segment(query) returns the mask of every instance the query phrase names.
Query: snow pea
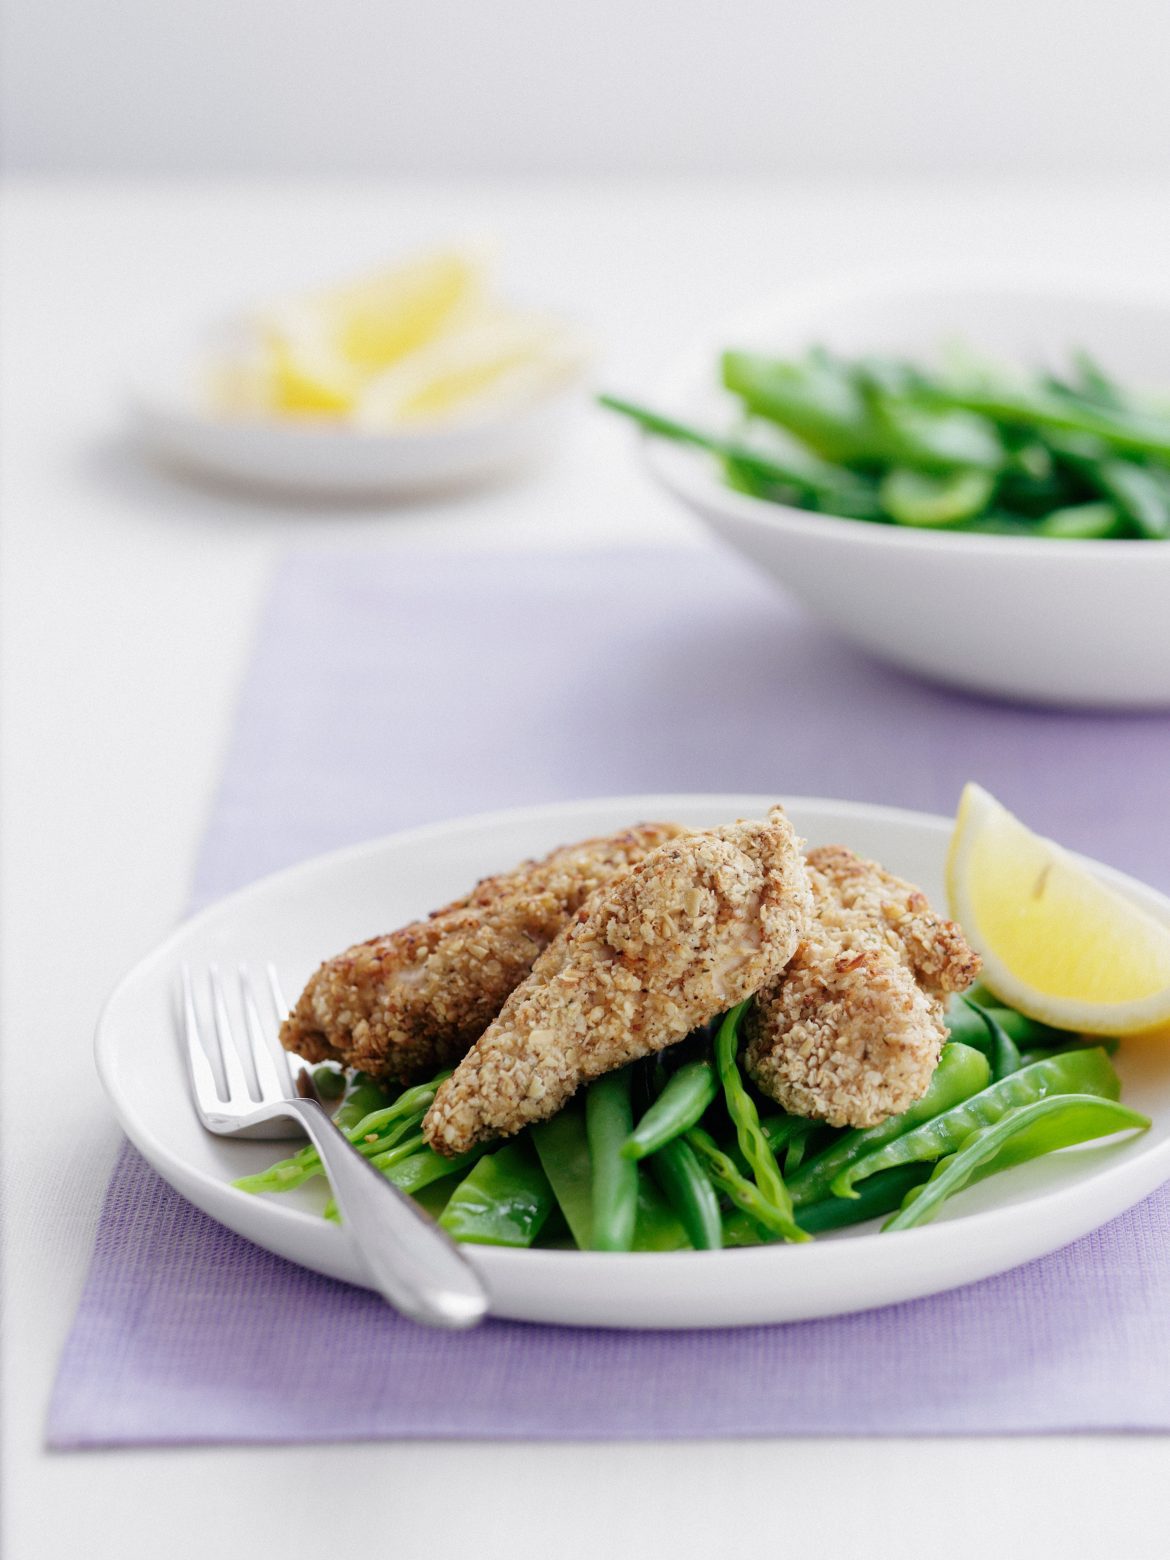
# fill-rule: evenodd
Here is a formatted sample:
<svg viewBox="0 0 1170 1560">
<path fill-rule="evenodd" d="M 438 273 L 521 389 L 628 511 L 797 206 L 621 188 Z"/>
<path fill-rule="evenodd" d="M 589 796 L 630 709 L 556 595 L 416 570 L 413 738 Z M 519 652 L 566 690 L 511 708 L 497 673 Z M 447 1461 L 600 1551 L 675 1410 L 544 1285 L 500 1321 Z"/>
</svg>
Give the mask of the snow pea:
<svg viewBox="0 0 1170 1560">
<path fill-rule="evenodd" d="M 1038 522 L 1038 533 L 1051 538 L 1086 540 L 1115 538 L 1124 534 L 1126 529 L 1123 517 L 1117 506 L 1109 502 L 1095 501 L 1053 509 Z"/>
<path fill-rule="evenodd" d="M 844 463 L 874 459 L 874 437 L 872 422 L 865 398 L 852 378 L 829 360 L 798 364 L 742 351 L 726 351 L 721 358 L 721 373 L 724 386 L 740 398 L 751 413 L 782 425 L 828 461 Z"/>
<path fill-rule="evenodd" d="M 629 1251 L 632 1246 L 636 1222 L 638 1197 L 638 1171 L 636 1163 L 620 1152 L 632 1130 L 632 1068 L 627 1066 L 599 1077 L 588 1089 L 585 1099 L 586 1128 L 592 1169 L 592 1250 Z"/>
<path fill-rule="evenodd" d="M 582 1250 L 592 1249 L 592 1173 L 584 1107 L 573 1103 L 553 1117 L 528 1130 L 575 1245 Z M 661 1193 L 645 1176 L 639 1175 L 637 1185 L 637 1206 L 632 1251 L 676 1250 L 688 1246 L 688 1235 Z"/>
<path fill-rule="evenodd" d="M 839 1197 L 854 1197 L 854 1184 L 883 1169 L 912 1162 L 935 1161 L 959 1149 L 973 1130 L 996 1123 L 1008 1110 L 1053 1095 L 1088 1094 L 1116 1100 L 1120 1092 L 1120 1082 L 1104 1051 L 1098 1047 L 1055 1054 L 1010 1074 L 943 1113 L 893 1137 L 890 1141 L 846 1165 L 832 1180 L 831 1191 Z"/>
<path fill-rule="evenodd" d="M 717 1194 L 688 1142 L 675 1138 L 662 1145 L 649 1159 L 650 1172 L 685 1230 L 694 1249 L 719 1249 L 722 1244 L 722 1224 Z"/>
<path fill-rule="evenodd" d="M 323 1064 L 314 1068 L 311 1075 L 313 1086 L 321 1101 L 340 1099 L 346 1089 L 346 1078 L 344 1073 L 334 1066 Z"/>
<path fill-rule="evenodd" d="M 984 1089 L 990 1080 L 990 1065 L 980 1050 L 952 1040 L 944 1048 L 925 1095 L 906 1111 L 870 1128 L 848 1131 L 802 1166 L 792 1178 L 790 1188 L 797 1210 L 828 1197 L 833 1179 L 849 1165 L 919 1124 L 930 1120 Z"/>
<path fill-rule="evenodd" d="M 530 1142 L 514 1140 L 481 1158 L 454 1190 L 438 1222 L 454 1238 L 463 1242 L 514 1247 L 531 1247 L 554 1206 L 554 1194 Z"/>
<path fill-rule="evenodd" d="M 547 1120 L 533 1125 L 529 1130 L 533 1144 L 576 1245 L 580 1250 L 590 1250 L 592 1242 L 592 1170 L 583 1106 L 573 1103 Z"/>
<path fill-rule="evenodd" d="M 1001 1118 L 970 1133 L 955 1152 L 939 1162 L 928 1180 L 908 1196 L 901 1210 L 885 1223 L 882 1230 L 905 1230 L 933 1220 L 945 1200 L 977 1178 L 1049 1152 L 1130 1129 L 1146 1130 L 1150 1124 L 1149 1118 L 1114 1101 L 1091 1094 L 1057 1094 L 1009 1109 Z"/>
<path fill-rule="evenodd" d="M 915 527 L 937 528 L 954 525 L 984 512 L 995 489 L 995 474 L 983 470 L 963 468 L 944 473 L 929 473 L 903 467 L 893 467 L 883 477 L 879 486 L 879 497 L 883 508 L 897 523 Z"/>
<path fill-rule="evenodd" d="M 794 363 L 745 352 L 730 351 L 723 354 L 721 365 L 724 386 L 742 399 L 750 412 L 781 424 L 827 460 L 847 464 L 908 466 L 925 471 L 948 471 L 961 466 L 996 471 L 1004 464 L 1005 451 L 992 423 L 963 409 L 928 410 L 888 393 L 889 386 L 862 366 L 857 372 L 821 353 Z"/>
<path fill-rule="evenodd" d="M 1120 515 L 1131 524 L 1138 535 L 1146 539 L 1161 540 L 1170 538 L 1170 480 L 1164 470 L 1148 468 L 1129 461 L 1112 460 L 1103 463 L 1096 469 L 1095 478 Z"/>
<path fill-rule="evenodd" d="M 621 1148 L 622 1157 L 639 1160 L 655 1152 L 696 1124 L 719 1093 L 720 1082 L 711 1059 L 702 1058 L 686 1063 L 666 1081 L 662 1091 L 650 1106 Z"/>
<path fill-rule="evenodd" d="M 438 1154 L 428 1146 L 412 1146 L 404 1156 L 393 1151 L 379 1156 L 372 1161 L 382 1174 L 402 1191 L 413 1196 L 435 1183 L 466 1170 L 485 1154 L 486 1146 L 479 1145 L 462 1155 L 448 1157 Z M 335 1202 L 331 1199 L 324 1210 L 324 1218 L 336 1221 L 339 1216 Z M 415 1138 L 415 1145 L 422 1140 Z"/>
<path fill-rule="evenodd" d="M 959 1005 L 968 1007 L 982 1034 L 972 1027 L 966 1043 L 984 1052 L 990 1064 L 992 1082 L 1020 1069 L 1020 1052 L 1011 1036 L 991 1010 L 979 1006 L 960 994 L 958 998 Z"/>
<path fill-rule="evenodd" d="M 379 1084 L 362 1071 L 357 1071 L 350 1075 L 341 1103 L 333 1115 L 334 1124 L 344 1131 L 353 1128 L 367 1116 L 391 1104 L 392 1096 Z M 436 1086 L 440 1080 L 434 1080 Z"/>
<path fill-rule="evenodd" d="M 735 1129 L 739 1149 L 763 1198 L 775 1209 L 781 1224 L 787 1229 L 795 1230 L 792 1198 L 785 1184 L 773 1150 L 761 1127 L 756 1105 L 744 1086 L 737 1062 L 740 1029 L 751 999 L 728 1011 L 720 1026 L 714 1040 L 715 1065 L 722 1085 L 727 1109 Z"/>
</svg>

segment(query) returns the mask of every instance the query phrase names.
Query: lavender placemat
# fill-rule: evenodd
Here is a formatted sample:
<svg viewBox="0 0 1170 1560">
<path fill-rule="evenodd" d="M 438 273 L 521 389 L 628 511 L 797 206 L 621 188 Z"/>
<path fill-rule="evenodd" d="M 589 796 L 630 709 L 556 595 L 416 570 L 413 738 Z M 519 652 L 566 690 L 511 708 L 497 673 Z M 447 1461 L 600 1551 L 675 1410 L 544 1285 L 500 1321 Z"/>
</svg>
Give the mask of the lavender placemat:
<svg viewBox="0 0 1170 1560">
<path fill-rule="evenodd" d="M 1067 843 L 1170 888 L 1170 720 L 1163 716 L 1087 716 L 1013 707 L 939 691 L 875 665 L 831 638 L 722 552 L 627 551 L 585 554 L 291 556 L 277 574 L 242 697 L 233 744 L 197 871 L 199 903 L 309 854 L 415 823 L 498 806 L 637 791 L 731 791 L 822 794 L 950 812 L 965 778 L 975 778 Z M 240 1240 L 182 1201 L 128 1148 L 119 1162 L 101 1218 L 92 1267 L 60 1368 L 48 1429 L 52 1446 L 420 1437 L 583 1438 L 791 1434 L 908 1434 L 1170 1429 L 1170 1193 L 1166 1188 L 1094 1235 L 1014 1272 L 943 1296 L 835 1320 L 724 1332 L 628 1334 L 491 1323 L 467 1337 L 433 1334 L 395 1317 L 371 1295 L 305 1272 Z"/>
</svg>

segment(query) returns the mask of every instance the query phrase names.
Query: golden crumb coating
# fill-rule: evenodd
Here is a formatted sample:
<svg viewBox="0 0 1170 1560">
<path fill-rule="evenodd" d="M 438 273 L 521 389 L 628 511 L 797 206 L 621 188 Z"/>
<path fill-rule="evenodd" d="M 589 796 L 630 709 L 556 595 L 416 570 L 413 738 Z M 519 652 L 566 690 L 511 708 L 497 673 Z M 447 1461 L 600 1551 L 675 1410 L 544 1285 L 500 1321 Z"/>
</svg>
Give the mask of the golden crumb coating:
<svg viewBox="0 0 1170 1560">
<path fill-rule="evenodd" d="M 383 1080 L 406 1081 L 456 1061 L 485 1029 L 543 951 L 596 891 L 656 848 L 684 832 L 672 823 L 645 823 L 615 835 L 562 847 L 541 860 L 525 862 L 513 871 L 482 880 L 467 896 L 397 931 L 360 944 L 327 961 L 315 972 L 281 1030 L 281 1044 L 312 1062 L 334 1058 Z"/>
<path fill-rule="evenodd" d="M 868 1127 L 905 1110 L 926 1091 L 946 1035 L 942 997 L 972 984 L 981 964 L 957 925 L 936 915 L 922 891 L 836 845 L 809 852 L 808 861 L 816 912 L 807 937 L 787 968 L 757 997 L 747 1021 L 747 1067 L 759 1087 L 792 1113 L 823 1119 L 835 1126 Z"/>
<path fill-rule="evenodd" d="M 579 1086 L 630 1061 L 678 1042 L 696 1027 L 755 992 L 783 968 L 805 934 L 813 905 L 800 844 L 782 810 L 776 807 L 768 820 L 685 834 L 658 848 L 604 889 L 551 946 L 437 1094 L 422 1128 L 429 1144 L 441 1153 L 456 1154 L 483 1140 L 513 1134 L 559 1110 Z"/>
</svg>

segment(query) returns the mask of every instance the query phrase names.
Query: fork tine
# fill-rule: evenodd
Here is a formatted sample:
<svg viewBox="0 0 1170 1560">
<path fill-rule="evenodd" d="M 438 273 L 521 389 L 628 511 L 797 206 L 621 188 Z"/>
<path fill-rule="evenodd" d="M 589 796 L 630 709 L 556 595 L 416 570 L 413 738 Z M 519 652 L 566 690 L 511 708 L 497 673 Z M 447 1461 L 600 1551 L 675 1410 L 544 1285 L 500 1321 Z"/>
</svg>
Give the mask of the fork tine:
<svg viewBox="0 0 1170 1560">
<path fill-rule="evenodd" d="M 224 991 L 217 964 L 211 964 L 208 970 L 215 1031 L 227 1089 L 227 1102 L 239 1107 L 249 1099 L 258 1099 L 258 1091 L 252 1087 L 231 1030 Z"/>
<path fill-rule="evenodd" d="M 282 1022 L 289 1013 L 289 1007 L 283 995 L 277 970 L 274 964 L 269 962 L 266 967 L 269 988 L 277 1014 L 278 1022 Z"/>
<path fill-rule="evenodd" d="M 238 968 L 240 987 L 251 1054 L 262 1099 L 269 1100 L 289 1097 L 293 1092 L 290 1073 L 283 1049 L 278 1051 L 265 1029 L 260 1015 L 257 991 L 247 966 L 241 962 Z"/>
<path fill-rule="evenodd" d="M 190 966 L 184 962 L 182 966 L 182 1014 L 188 1066 L 192 1087 L 199 1109 L 205 1113 L 217 1111 L 221 1098 L 221 1092 L 201 1037 L 196 1011 Z"/>
</svg>

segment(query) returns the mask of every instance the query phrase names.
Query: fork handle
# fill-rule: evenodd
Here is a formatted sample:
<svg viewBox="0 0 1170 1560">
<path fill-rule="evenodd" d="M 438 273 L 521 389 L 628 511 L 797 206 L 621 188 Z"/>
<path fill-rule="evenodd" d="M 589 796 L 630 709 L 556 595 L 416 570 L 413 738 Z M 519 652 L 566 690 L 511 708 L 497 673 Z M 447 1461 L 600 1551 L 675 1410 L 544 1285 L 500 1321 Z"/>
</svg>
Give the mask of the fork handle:
<svg viewBox="0 0 1170 1560">
<path fill-rule="evenodd" d="M 378 1172 L 339 1131 L 317 1101 L 297 1098 L 286 1101 L 288 1113 L 298 1119 L 320 1156 L 345 1225 L 374 1286 L 393 1307 L 419 1323 L 451 1329 L 469 1328 L 482 1320 L 489 1306 L 488 1294 L 470 1262 L 448 1235 L 402 1192 Z"/>
</svg>

